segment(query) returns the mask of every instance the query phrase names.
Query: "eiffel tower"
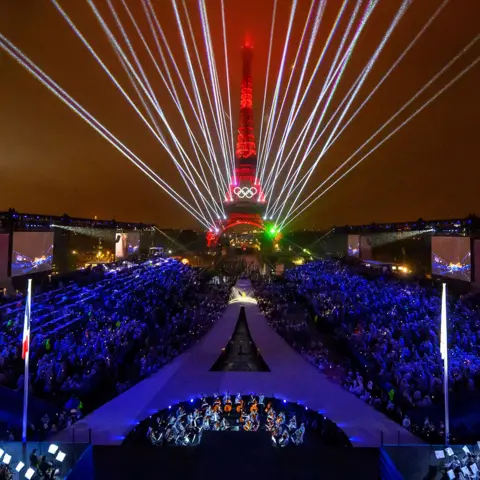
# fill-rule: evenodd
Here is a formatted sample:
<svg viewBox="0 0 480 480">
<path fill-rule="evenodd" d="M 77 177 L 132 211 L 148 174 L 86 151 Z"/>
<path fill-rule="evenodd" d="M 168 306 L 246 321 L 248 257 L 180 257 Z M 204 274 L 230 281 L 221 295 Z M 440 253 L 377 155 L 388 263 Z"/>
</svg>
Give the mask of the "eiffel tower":
<svg viewBox="0 0 480 480">
<path fill-rule="evenodd" d="M 235 163 L 235 168 L 224 203 L 228 219 L 218 221 L 215 229 L 211 229 L 207 234 L 207 245 L 211 247 L 216 245 L 221 234 L 233 226 L 245 224 L 264 229 L 263 216 L 265 211 L 266 199 L 257 175 L 257 154 L 254 130 L 253 110 L 252 71 L 253 47 L 249 40 L 245 40 L 242 46 L 243 69 L 240 96 L 240 114 L 236 146 Z"/>
</svg>

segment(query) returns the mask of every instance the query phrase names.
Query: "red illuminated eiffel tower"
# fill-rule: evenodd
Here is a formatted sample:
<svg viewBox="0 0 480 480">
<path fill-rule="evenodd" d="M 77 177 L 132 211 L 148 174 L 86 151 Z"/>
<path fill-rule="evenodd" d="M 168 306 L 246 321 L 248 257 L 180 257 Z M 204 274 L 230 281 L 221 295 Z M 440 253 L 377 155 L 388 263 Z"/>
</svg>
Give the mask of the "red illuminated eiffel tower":
<svg viewBox="0 0 480 480">
<path fill-rule="evenodd" d="M 263 229 L 263 217 L 266 199 L 257 176 L 257 155 L 254 131 L 252 85 L 252 69 L 253 47 L 249 41 L 245 40 L 242 49 L 243 69 L 240 100 L 240 115 L 236 147 L 235 166 L 234 176 L 231 181 L 224 203 L 227 214 L 227 219 L 217 223 L 216 228 L 210 230 L 207 234 L 207 246 L 215 246 L 220 235 L 226 230 L 237 225 L 246 224 Z"/>
</svg>

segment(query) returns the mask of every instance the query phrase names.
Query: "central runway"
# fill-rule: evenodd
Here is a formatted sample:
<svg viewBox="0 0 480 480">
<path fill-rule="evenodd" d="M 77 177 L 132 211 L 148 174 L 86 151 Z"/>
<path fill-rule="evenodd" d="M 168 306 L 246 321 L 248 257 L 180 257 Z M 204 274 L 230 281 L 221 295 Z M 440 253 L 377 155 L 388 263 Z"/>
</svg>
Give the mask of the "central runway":
<svg viewBox="0 0 480 480">
<path fill-rule="evenodd" d="M 88 442 L 90 428 L 92 432 L 92 444 L 115 445 L 121 444 L 127 433 L 145 418 L 175 403 L 198 397 L 203 393 L 207 395 L 226 392 L 248 394 L 253 392 L 297 402 L 322 413 L 337 424 L 349 437 L 354 446 L 379 446 L 381 442 L 381 432 L 384 431 L 384 444 L 418 444 L 423 442 L 409 432 L 347 391 L 341 386 L 332 382 L 286 343 L 268 324 L 266 319 L 249 295 L 252 289 L 249 281 L 240 280 L 235 288 L 246 293 L 245 297 L 239 296 L 226 309 L 222 317 L 201 341 L 151 377 L 143 381 L 56 436 L 56 441 L 72 441 L 71 427 L 75 429 L 75 442 Z M 233 332 L 242 306 L 245 307 L 249 329 L 255 343 L 271 372 L 210 372 L 211 368 L 228 342 Z"/>
</svg>

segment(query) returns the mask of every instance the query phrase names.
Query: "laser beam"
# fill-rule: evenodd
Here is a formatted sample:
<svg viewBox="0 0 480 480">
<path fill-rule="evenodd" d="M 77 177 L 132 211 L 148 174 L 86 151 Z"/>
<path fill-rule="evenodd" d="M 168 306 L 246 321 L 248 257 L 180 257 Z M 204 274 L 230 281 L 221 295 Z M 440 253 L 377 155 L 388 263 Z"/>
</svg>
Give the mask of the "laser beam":
<svg viewBox="0 0 480 480">
<path fill-rule="evenodd" d="M 354 156 L 374 137 L 390 123 L 394 118 L 390 119 L 381 127 L 358 149 L 346 160 L 320 185 L 303 201 L 299 204 L 291 214 L 290 218 L 286 217 L 281 224 L 281 229 L 290 223 L 320 198 L 349 173 L 359 165 L 375 151 L 396 133 L 420 113 L 437 98 L 461 78 L 476 65 L 480 62 L 480 57 L 478 57 L 472 62 L 415 111 L 380 142 L 361 158 L 322 192 L 318 195 L 304 207 L 301 208 L 306 202 L 332 178 L 349 163 Z M 475 43 L 480 39 L 480 35 L 477 35 L 466 47 L 439 72 L 411 99 L 395 114 L 395 118 L 416 99 L 427 88 L 432 84 Z M 294 216 L 295 211 L 298 211 Z"/>
<path fill-rule="evenodd" d="M 133 164 L 195 218 L 203 225 L 208 228 L 208 222 L 203 213 L 197 211 L 166 182 L 160 177 L 146 164 L 134 154 L 116 137 L 97 120 L 44 72 L 4 36 L 0 32 L 0 47 L 65 104 L 81 118 L 85 121 Z"/>
</svg>

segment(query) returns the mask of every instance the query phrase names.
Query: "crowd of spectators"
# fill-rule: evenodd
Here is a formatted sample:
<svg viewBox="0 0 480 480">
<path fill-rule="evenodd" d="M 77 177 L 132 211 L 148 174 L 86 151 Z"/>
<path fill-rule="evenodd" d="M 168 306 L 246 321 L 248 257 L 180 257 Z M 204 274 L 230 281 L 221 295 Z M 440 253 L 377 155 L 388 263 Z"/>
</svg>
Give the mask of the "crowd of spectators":
<svg viewBox="0 0 480 480">
<path fill-rule="evenodd" d="M 415 283 L 390 277 L 368 279 L 353 268 L 335 260 L 321 260 L 287 271 L 284 281 L 260 284 L 256 286 L 260 306 L 278 331 L 287 338 L 292 338 L 292 321 L 287 313 L 292 302 L 303 303 L 310 317 L 314 317 L 321 329 L 322 325 L 334 331 L 338 344 L 347 344 L 352 368 L 345 368 L 342 381 L 345 387 L 364 401 L 382 409 L 405 427 L 434 441 L 441 441 L 443 433 L 443 364 L 439 350 L 441 297 L 439 289 L 423 287 Z M 478 391 L 480 376 L 480 311 L 472 299 L 450 298 L 448 306 L 449 316 L 449 385 L 452 399 L 468 399 Z M 313 342 L 307 323 L 302 321 L 302 339 L 297 335 L 296 347 L 313 363 L 324 369 L 338 366 L 329 360 L 328 350 Z M 465 438 L 468 433 L 465 424 L 451 428 L 453 434 Z M 473 433 L 480 429 L 470 421 L 469 430 Z"/>
<path fill-rule="evenodd" d="M 75 284 L 34 297 L 32 301 L 30 357 L 30 392 L 62 409 L 54 414 L 45 413 L 36 426 L 32 421 L 31 430 L 41 431 L 40 439 L 70 424 L 84 413 L 91 411 L 139 381 L 155 372 L 199 339 L 219 317 L 228 300 L 231 284 L 228 278 L 213 283 L 205 273 L 175 260 L 158 259 L 137 264 L 128 263 L 113 269 L 99 282 L 84 287 Z M 19 301 L 0 308 L 0 385 L 19 391 L 23 389 L 22 337 L 24 317 L 24 303 Z M 13 425 L 8 432 L 9 440 L 18 439 Z"/>
</svg>

